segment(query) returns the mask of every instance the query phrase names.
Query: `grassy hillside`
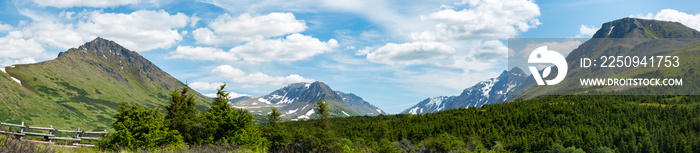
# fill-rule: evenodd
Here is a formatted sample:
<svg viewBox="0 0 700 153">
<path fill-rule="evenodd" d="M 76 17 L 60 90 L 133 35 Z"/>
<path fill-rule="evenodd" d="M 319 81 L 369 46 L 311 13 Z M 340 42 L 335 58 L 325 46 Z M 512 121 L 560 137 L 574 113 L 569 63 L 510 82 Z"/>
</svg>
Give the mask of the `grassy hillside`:
<svg viewBox="0 0 700 153">
<path fill-rule="evenodd" d="M 72 129 L 79 127 L 83 129 L 109 129 L 112 119 L 120 102 L 134 103 L 153 108 L 161 107 L 168 102 L 172 91 L 185 86 L 184 84 L 163 71 L 137 53 L 124 48 L 113 42 L 99 38 L 78 48 L 74 48 L 60 54 L 57 59 L 34 64 L 18 65 L 6 68 L 7 74 L 1 74 L 0 85 L 6 86 L 5 90 L 0 97 L 5 101 L 6 109 L 0 109 L 0 113 L 9 115 L 1 117 L 0 121 L 18 123 L 22 121 L 35 126 L 47 126 L 52 125 L 57 128 Z M 209 106 L 210 100 L 197 92 L 197 101 L 201 109 Z M 22 81 L 22 86 L 7 78 L 9 75 Z"/>
</svg>

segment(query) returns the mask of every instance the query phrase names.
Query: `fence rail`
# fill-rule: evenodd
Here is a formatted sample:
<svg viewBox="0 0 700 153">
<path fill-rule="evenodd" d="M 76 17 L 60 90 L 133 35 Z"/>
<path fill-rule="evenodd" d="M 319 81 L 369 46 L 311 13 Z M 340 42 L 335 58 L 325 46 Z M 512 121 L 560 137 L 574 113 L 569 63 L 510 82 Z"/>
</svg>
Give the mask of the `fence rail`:
<svg viewBox="0 0 700 153">
<path fill-rule="evenodd" d="M 80 130 L 80 127 L 76 130 L 61 130 L 53 128 L 51 125 L 48 127 L 42 127 L 26 125 L 23 121 L 21 124 L 6 123 L 0 122 L 0 134 L 10 135 L 22 141 L 27 141 L 37 143 L 48 144 L 52 144 L 56 145 L 56 140 L 69 141 L 68 145 L 58 145 L 64 147 L 94 147 L 94 144 L 87 143 L 83 140 L 99 140 L 103 138 L 108 136 L 108 132 L 106 130 L 102 131 L 90 131 Z M 58 137 L 55 135 L 59 133 L 75 133 L 75 137 Z M 27 132 L 28 129 L 35 130 L 39 130 L 48 131 L 48 133 L 32 132 Z M 32 139 L 24 138 L 27 136 L 34 136 L 43 137 L 43 139 Z M 19 128 L 19 131 L 9 130 L 13 127 Z M 11 127 L 6 130 L 5 126 Z"/>
</svg>

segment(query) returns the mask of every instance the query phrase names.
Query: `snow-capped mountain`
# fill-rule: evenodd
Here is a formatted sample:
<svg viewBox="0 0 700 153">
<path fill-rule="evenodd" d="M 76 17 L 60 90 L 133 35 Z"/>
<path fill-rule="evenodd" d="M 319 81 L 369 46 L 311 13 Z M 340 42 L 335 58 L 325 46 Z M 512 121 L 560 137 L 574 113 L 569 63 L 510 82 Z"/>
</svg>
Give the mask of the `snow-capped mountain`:
<svg viewBox="0 0 700 153">
<path fill-rule="evenodd" d="M 495 104 L 504 103 L 516 97 L 526 89 L 534 84 L 534 80 L 526 74 L 520 69 L 516 67 L 509 71 L 505 71 L 497 77 L 484 81 L 482 81 L 471 87 L 467 88 L 458 96 L 443 96 L 428 98 L 409 108 L 401 112 L 403 114 L 421 114 L 438 112 L 444 110 L 456 108 L 481 107 L 486 104 Z"/>
<path fill-rule="evenodd" d="M 355 111 L 360 114 L 363 115 L 375 116 L 380 114 L 384 114 L 386 115 L 387 113 L 383 111 L 379 108 L 362 99 L 362 98 L 352 93 L 346 93 L 339 91 L 335 91 L 337 94 L 341 96 L 343 102 Z"/>
<path fill-rule="evenodd" d="M 338 117 L 362 115 L 378 115 L 382 110 L 370 104 L 359 97 L 351 93 L 347 94 L 338 91 L 334 91 L 328 86 L 322 82 L 317 82 L 311 83 L 298 83 L 290 84 L 267 95 L 258 97 L 253 97 L 247 96 L 230 100 L 232 107 L 246 109 L 255 114 L 260 115 L 264 115 L 268 114 L 272 107 L 276 107 L 281 114 L 281 117 L 292 120 L 307 119 L 312 118 L 315 113 L 316 101 L 320 100 L 324 100 L 331 113 L 331 116 Z"/>
</svg>

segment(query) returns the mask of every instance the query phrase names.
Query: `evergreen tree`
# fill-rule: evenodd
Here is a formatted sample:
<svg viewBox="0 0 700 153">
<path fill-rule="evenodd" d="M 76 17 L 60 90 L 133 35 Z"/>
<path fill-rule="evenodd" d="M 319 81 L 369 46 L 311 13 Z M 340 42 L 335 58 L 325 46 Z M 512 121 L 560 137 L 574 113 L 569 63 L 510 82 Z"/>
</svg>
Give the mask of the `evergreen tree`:
<svg viewBox="0 0 700 153">
<path fill-rule="evenodd" d="M 148 149 L 160 147 L 166 145 L 180 145 L 183 141 L 178 131 L 169 129 L 165 124 L 165 120 L 161 112 L 156 109 L 149 109 L 133 104 L 128 108 L 125 103 L 121 102 L 117 113 L 114 117 L 115 121 L 111 125 L 116 131 L 98 142 L 97 146 L 102 149 L 115 151 L 124 148 L 131 150 L 142 149 Z"/>
<path fill-rule="evenodd" d="M 170 128 L 179 131 L 183 137 L 185 141 L 190 144 L 195 144 L 201 139 L 204 134 L 204 127 L 200 121 L 198 120 L 199 116 L 198 112 L 195 108 L 196 104 L 193 93 L 192 95 L 188 86 L 185 86 L 179 93 L 178 90 L 173 91 L 171 95 L 171 101 L 169 105 L 165 107 L 166 114 L 165 119 L 169 124 Z"/>
<path fill-rule="evenodd" d="M 319 123 L 318 123 L 320 128 L 325 131 L 328 131 L 328 123 L 329 111 L 324 101 L 323 100 L 320 100 L 316 101 L 317 106 L 316 110 L 319 116 Z"/>
<path fill-rule="evenodd" d="M 317 106 L 315 109 L 319 117 L 317 120 L 317 126 L 320 130 L 316 131 L 316 137 L 314 146 L 318 147 L 317 149 L 321 152 L 338 152 L 340 148 L 335 146 L 334 141 L 337 139 L 330 130 L 329 117 L 329 111 L 326 104 L 323 100 L 316 101 Z"/>
<path fill-rule="evenodd" d="M 280 114 L 274 106 L 271 110 L 270 114 L 268 116 L 267 120 L 267 124 L 265 127 L 265 132 L 264 136 L 271 142 L 270 150 L 274 152 L 279 151 L 284 146 L 290 143 L 288 139 L 290 137 L 287 132 L 284 131 L 284 126 L 278 123 L 281 121 Z"/>
<path fill-rule="evenodd" d="M 204 117 L 207 126 L 207 130 L 210 133 L 205 141 L 208 143 L 230 143 L 243 146 L 250 148 L 264 149 L 265 140 L 262 136 L 262 134 L 253 123 L 253 115 L 246 110 L 242 109 L 233 109 L 228 103 L 229 93 L 224 91 L 226 84 L 217 89 L 217 96 L 212 104 L 212 108 L 205 112 Z"/>
<path fill-rule="evenodd" d="M 273 107 L 272 106 L 270 114 L 268 116 L 268 122 L 267 124 L 273 127 L 276 127 L 278 124 L 280 120 L 280 115 L 282 115 L 278 112 L 277 108 Z"/>
</svg>

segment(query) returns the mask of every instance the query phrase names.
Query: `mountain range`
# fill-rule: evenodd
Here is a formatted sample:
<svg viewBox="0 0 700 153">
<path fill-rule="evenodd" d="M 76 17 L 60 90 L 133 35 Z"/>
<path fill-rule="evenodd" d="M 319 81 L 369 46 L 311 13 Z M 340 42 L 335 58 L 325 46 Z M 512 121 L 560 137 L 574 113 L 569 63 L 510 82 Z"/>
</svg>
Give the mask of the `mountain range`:
<svg viewBox="0 0 700 153">
<path fill-rule="evenodd" d="M 508 71 L 503 71 L 498 77 L 483 81 L 482 81 L 471 87 L 467 88 L 458 96 L 441 96 L 428 98 L 409 108 L 401 112 L 403 114 L 422 114 L 438 112 L 444 110 L 457 108 L 480 107 L 487 104 L 498 104 L 507 102 L 513 99 L 535 83 L 534 79 L 528 75 L 524 73 L 521 69 L 516 67 Z"/>
<path fill-rule="evenodd" d="M 112 117 L 116 112 L 120 102 L 133 103 L 152 108 L 158 108 L 168 104 L 171 92 L 186 85 L 163 71 L 155 65 L 134 51 L 129 50 L 114 42 L 98 37 L 92 41 L 60 53 L 56 59 L 32 64 L 21 64 L 4 68 L 0 74 L 0 111 L 1 121 L 16 123 L 24 122 L 31 125 L 44 126 L 52 126 L 58 128 L 73 129 L 79 127 L 86 129 L 108 129 L 112 121 Z M 195 91 L 196 96 L 197 108 L 202 110 L 210 106 L 211 100 Z"/>
<path fill-rule="evenodd" d="M 247 109 L 252 113 L 258 115 L 265 115 L 269 113 L 272 107 L 276 107 L 281 114 L 282 118 L 293 120 L 307 119 L 314 118 L 316 104 L 315 102 L 319 100 L 323 100 L 329 108 L 332 117 L 341 117 L 363 115 L 368 115 L 372 116 L 386 113 L 380 109 L 359 97 L 351 93 L 347 93 L 332 90 L 329 86 L 322 82 L 317 81 L 312 83 L 296 83 L 290 84 L 267 95 L 258 97 L 246 96 L 233 99 L 230 102 L 233 107 Z"/>
<path fill-rule="evenodd" d="M 700 32 L 676 22 L 672 22 L 631 18 L 624 18 L 603 24 L 593 37 L 576 48 L 566 57 L 569 67 L 566 79 L 589 77 L 591 78 L 612 77 L 644 78 L 648 77 L 684 78 L 684 84 L 692 84 L 679 87 L 638 87 L 634 88 L 608 87 L 600 87 L 578 88 L 580 82 L 568 81 L 552 86 L 533 86 L 535 83 L 532 75 L 526 75 L 517 66 L 509 71 L 505 71 L 498 77 L 480 82 L 473 86 L 466 89 L 458 96 L 442 96 L 428 98 L 401 112 L 403 114 L 419 114 L 432 113 L 448 109 L 475 107 L 480 107 L 486 104 L 495 104 L 507 102 L 514 99 L 531 99 L 544 94 L 644 94 L 654 93 L 659 94 L 688 93 L 688 91 L 696 91 L 700 88 L 695 78 L 700 78 L 698 74 L 694 72 L 700 68 L 696 63 L 700 63 L 700 58 L 697 53 L 700 49 Z M 678 56 L 682 58 L 684 63 L 690 63 L 677 68 L 629 68 L 612 70 L 608 68 L 582 68 L 578 66 L 578 59 L 614 55 L 629 55 L 633 53 L 651 56 Z M 550 74 L 556 74 L 558 69 L 554 68 Z M 683 39 L 659 39 L 661 38 L 685 38 Z M 630 38 L 628 39 L 616 39 L 618 38 Z"/>
</svg>

